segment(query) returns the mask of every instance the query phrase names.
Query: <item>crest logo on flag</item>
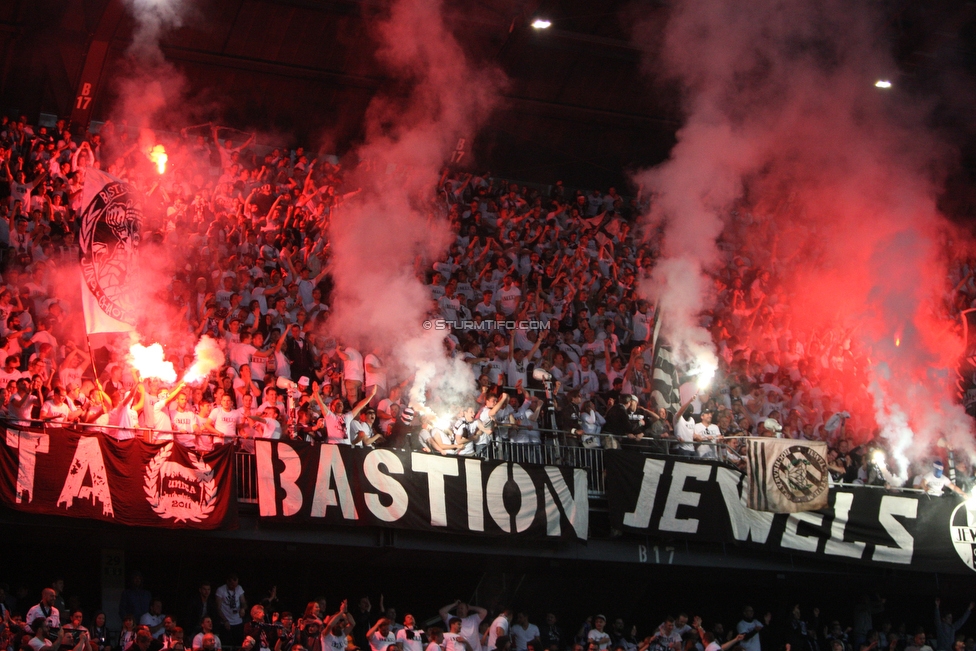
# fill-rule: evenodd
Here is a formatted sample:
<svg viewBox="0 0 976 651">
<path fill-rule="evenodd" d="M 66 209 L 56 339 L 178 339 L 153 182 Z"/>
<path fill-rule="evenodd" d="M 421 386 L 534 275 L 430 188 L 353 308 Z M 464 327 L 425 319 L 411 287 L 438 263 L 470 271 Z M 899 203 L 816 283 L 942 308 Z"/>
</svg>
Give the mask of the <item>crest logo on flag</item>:
<svg viewBox="0 0 976 651">
<path fill-rule="evenodd" d="M 92 198 L 82 215 L 79 237 L 81 253 L 80 262 L 83 281 L 100 309 L 107 315 L 123 323 L 134 324 L 134 316 L 128 292 L 130 266 L 138 243 L 141 218 L 141 209 L 127 186 L 120 182 L 113 181 L 105 184 Z"/>
<path fill-rule="evenodd" d="M 955 507 L 950 516 L 949 521 L 950 537 L 954 548 L 962 560 L 969 569 L 976 571 L 976 511 L 965 501 Z"/>
<path fill-rule="evenodd" d="M 827 461 L 813 448 L 806 446 L 790 446 L 781 453 L 773 463 L 772 478 L 777 486 L 787 499 L 795 503 L 801 503 L 813 501 L 828 489 L 827 472 Z"/>
</svg>

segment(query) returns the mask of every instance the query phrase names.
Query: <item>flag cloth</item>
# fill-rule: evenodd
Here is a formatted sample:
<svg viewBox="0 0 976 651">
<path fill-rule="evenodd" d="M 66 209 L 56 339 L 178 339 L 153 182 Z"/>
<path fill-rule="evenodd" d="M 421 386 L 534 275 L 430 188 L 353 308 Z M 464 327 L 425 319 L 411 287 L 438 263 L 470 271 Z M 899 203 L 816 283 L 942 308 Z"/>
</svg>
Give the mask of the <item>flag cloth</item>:
<svg viewBox="0 0 976 651">
<path fill-rule="evenodd" d="M 677 368 L 673 360 L 671 347 L 663 337 L 659 337 L 654 356 L 651 398 L 656 407 L 662 407 L 669 410 L 677 410 L 681 404 L 679 392 L 680 383 Z"/>
<path fill-rule="evenodd" d="M 97 169 L 90 167 L 85 169 L 85 180 L 82 199 L 82 211 L 79 235 L 82 301 L 87 334 L 134 331 L 135 316 L 130 293 L 130 272 L 133 268 L 135 249 L 138 243 L 141 212 L 132 189 L 118 179 Z"/>
<path fill-rule="evenodd" d="M 768 438 L 751 438 L 747 440 L 748 454 L 748 505 L 750 509 L 779 513 L 789 513 L 827 508 L 829 479 L 826 457 L 827 447 L 826 442 Z"/>
</svg>

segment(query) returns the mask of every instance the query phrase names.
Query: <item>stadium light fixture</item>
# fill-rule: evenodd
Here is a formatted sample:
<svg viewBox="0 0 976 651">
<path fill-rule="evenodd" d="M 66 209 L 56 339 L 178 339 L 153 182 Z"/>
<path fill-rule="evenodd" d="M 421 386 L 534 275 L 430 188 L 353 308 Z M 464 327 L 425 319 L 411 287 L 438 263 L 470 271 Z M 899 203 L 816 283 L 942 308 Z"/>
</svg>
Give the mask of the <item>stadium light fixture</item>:
<svg viewBox="0 0 976 651">
<path fill-rule="evenodd" d="M 888 89 L 892 88 L 892 83 L 888 80 L 883 79 L 875 82 L 875 87 L 881 89 Z"/>
<path fill-rule="evenodd" d="M 541 18 L 536 18 L 531 24 L 532 27 L 538 30 L 548 29 L 552 25 L 551 21 Z"/>
</svg>

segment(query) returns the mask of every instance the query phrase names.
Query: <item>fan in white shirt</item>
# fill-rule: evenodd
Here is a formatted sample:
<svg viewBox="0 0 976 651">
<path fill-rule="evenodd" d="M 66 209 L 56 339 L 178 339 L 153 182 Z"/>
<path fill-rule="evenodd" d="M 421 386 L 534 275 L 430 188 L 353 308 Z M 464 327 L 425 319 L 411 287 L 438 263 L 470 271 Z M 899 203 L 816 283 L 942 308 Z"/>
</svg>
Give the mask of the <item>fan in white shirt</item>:
<svg viewBox="0 0 976 651">
<path fill-rule="evenodd" d="M 237 436 L 237 431 L 244 417 L 239 409 L 234 409 L 233 400 L 229 394 L 226 394 L 221 397 L 221 402 L 220 406 L 212 411 L 209 418 L 203 425 L 205 430 L 214 434 L 223 436 L 223 444 L 231 444 Z"/>
</svg>

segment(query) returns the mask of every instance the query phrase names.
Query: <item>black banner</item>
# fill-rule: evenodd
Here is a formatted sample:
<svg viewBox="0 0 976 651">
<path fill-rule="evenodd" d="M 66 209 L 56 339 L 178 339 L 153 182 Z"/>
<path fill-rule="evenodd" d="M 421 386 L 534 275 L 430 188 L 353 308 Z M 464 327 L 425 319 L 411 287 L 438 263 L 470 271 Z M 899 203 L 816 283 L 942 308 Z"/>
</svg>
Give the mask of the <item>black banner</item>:
<svg viewBox="0 0 976 651">
<path fill-rule="evenodd" d="M 827 509 L 780 515 L 747 509 L 743 473 L 715 462 L 667 457 L 647 457 L 632 452 L 607 450 L 605 454 L 607 498 L 612 523 L 621 530 L 659 537 L 740 544 L 783 553 L 811 555 L 831 560 L 875 563 L 926 571 L 966 573 L 976 570 L 976 504 L 967 503 L 955 495 L 936 496 L 863 487 L 830 488 Z"/>
<path fill-rule="evenodd" d="M 176 444 L 148 444 L 139 439 L 119 441 L 104 435 L 53 427 L 48 429 L 5 429 L 0 442 L 0 500 L 11 508 L 26 512 L 92 519 L 128 525 L 174 528 L 215 529 L 237 527 L 236 491 L 233 481 L 233 446 L 223 446 L 202 457 Z"/>
<path fill-rule="evenodd" d="M 378 449 L 370 450 L 330 445 L 314 446 L 292 442 L 255 441 L 260 516 L 291 520 L 317 521 L 329 524 L 371 525 L 483 535 L 586 539 L 588 526 L 587 470 Z"/>
</svg>

